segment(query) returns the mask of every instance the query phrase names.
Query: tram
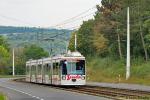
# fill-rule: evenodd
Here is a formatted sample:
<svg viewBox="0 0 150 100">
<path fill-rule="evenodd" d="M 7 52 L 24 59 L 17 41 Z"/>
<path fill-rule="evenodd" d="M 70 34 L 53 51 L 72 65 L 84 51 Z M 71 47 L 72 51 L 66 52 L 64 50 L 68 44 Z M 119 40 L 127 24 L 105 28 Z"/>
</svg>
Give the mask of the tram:
<svg viewBox="0 0 150 100">
<path fill-rule="evenodd" d="M 26 62 L 26 81 L 29 82 L 39 83 L 44 84 L 59 85 L 70 86 L 74 86 L 85 85 L 86 83 L 86 70 L 85 57 L 78 52 L 70 52 L 68 53 L 63 55 L 55 56 L 47 58 L 40 59 L 34 60 L 30 60 Z"/>
</svg>

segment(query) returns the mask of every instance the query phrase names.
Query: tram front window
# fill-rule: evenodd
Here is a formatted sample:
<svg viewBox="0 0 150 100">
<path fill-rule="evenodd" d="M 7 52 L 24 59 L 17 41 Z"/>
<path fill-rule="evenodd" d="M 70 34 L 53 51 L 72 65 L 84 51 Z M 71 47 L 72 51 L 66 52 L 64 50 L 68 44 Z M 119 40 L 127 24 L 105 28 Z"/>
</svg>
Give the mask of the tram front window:
<svg viewBox="0 0 150 100">
<path fill-rule="evenodd" d="M 71 74 L 75 75 L 73 74 L 84 75 L 85 73 L 85 61 L 83 60 L 79 60 L 77 61 L 64 61 L 63 63 L 62 70 L 62 74 L 64 75 Z"/>
</svg>

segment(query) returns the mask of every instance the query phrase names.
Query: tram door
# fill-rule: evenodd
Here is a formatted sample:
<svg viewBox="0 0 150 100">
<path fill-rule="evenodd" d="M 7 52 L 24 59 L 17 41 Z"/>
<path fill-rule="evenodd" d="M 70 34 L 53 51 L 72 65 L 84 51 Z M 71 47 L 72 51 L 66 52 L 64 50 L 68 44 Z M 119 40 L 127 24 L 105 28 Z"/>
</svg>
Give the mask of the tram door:
<svg viewBox="0 0 150 100">
<path fill-rule="evenodd" d="M 45 64 L 44 67 L 44 78 L 43 76 L 44 80 L 44 83 L 49 84 L 51 84 L 51 72 L 50 68 L 51 70 L 51 65 L 49 64 Z"/>
<path fill-rule="evenodd" d="M 36 82 L 36 67 L 37 66 L 33 65 L 31 67 L 31 82 Z"/>
<path fill-rule="evenodd" d="M 37 67 L 37 81 L 38 83 L 42 83 L 42 65 L 40 63 Z"/>
<path fill-rule="evenodd" d="M 53 71 L 52 80 L 52 84 L 59 85 L 60 83 L 60 66 L 59 62 L 56 62 L 56 60 L 53 64 Z"/>
<path fill-rule="evenodd" d="M 30 66 L 28 64 L 26 67 L 26 81 L 30 82 Z"/>
</svg>

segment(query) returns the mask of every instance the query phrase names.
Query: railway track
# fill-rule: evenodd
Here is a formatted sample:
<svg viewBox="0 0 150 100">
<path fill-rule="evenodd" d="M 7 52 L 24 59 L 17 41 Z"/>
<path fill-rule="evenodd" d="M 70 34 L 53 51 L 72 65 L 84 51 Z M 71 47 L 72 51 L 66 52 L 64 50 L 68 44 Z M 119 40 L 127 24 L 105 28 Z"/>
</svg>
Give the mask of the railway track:
<svg viewBox="0 0 150 100">
<path fill-rule="evenodd" d="M 77 87 L 79 88 L 72 87 L 68 88 L 64 87 L 63 88 L 61 87 L 57 87 L 58 89 L 62 89 L 64 90 L 76 92 L 81 93 L 87 94 L 91 95 L 104 97 L 116 100 L 128 100 L 126 99 L 131 100 L 150 100 L 150 92 L 137 90 L 120 89 L 118 88 L 102 87 L 92 86 L 86 86 L 82 87 Z"/>
<path fill-rule="evenodd" d="M 117 88 L 104 87 L 94 86 L 88 86 L 72 87 L 62 87 L 58 86 L 46 85 L 44 84 L 44 86 L 48 86 L 56 89 L 58 89 L 74 92 L 81 93 L 91 95 L 104 97 L 116 100 L 150 100 L 150 92 L 146 91 L 136 90 L 123 89 Z M 14 81 L 24 82 L 26 81 L 20 80 L 16 80 Z M 42 85 L 43 85 L 43 84 L 39 84 Z"/>
</svg>

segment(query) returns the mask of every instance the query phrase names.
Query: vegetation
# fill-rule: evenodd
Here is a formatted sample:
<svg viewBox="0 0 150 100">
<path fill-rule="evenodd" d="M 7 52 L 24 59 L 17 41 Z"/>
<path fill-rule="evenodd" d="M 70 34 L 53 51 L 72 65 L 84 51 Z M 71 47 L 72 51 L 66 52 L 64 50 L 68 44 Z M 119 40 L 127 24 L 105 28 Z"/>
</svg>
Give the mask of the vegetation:
<svg viewBox="0 0 150 100">
<path fill-rule="evenodd" d="M 87 59 L 88 73 L 89 81 L 110 82 L 124 82 L 133 83 L 146 84 L 150 85 L 149 79 L 150 77 L 150 56 L 149 58 L 150 52 L 150 8 L 149 3 L 150 5 L 150 0 L 102 0 L 101 2 L 102 6 L 97 5 L 97 10 L 94 18 L 87 21 L 84 21 L 79 30 L 75 31 L 72 35 L 69 44 L 69 49 L 74 52 L 74 34 L 77 34 L 78 41 L 77 42 L 77 50 L 81 52 Z M 71 31 L 67 30 L 45 29 L 34 28 L 14 27 L 8 27 L 0 26 L 0 34 L 5 34 L 4 37 L 0 35 L 0 74 L 12 74 L 11 59 L 12 58 L 11 47 L 15 47 L 15 64 L 16 70 L 15 70 L 17 74 L 25 74 L 25 62 L 30 59 L 36 59 L 49 56 L 45 50 L 49 51 L 49 52 L 54 54 L 60 52 L 58 53 L 62 53 L 65 51 L 67 43 L 69 40 Z M 127 81 L 125 80 L 126 50 L 126 25 L 127 7 L 130 7 L 131 43 L 131 78 Z M 45 38 L 52 38 L 57 37 L 56 39 L 60 41 L 45 41 Z M 67 40 L 63 43 L 62 40 Z M 64 35 L 57 35 L 62 34 Z"/>
<path fill-rule="evenodd" d="M 140 57 L 144 57 L 146 61 L 147 59 L 148 61 L 148 56 L 150 52 L 149 49 L 149 27 L 150 23 L 149 19 L 150 13 L 150 8 L 148 5 L 150 1 L 148 0 L 102 0 L 102 6 L 97 6 L 97 11 L 95 17 L 95 19 L 92 19 L 83 23 L 78 31 L 76 31 L 78 39 L 78 47 L 77 47 L 80 52 L 86 56 L 93 55 L 98 55 L 101 57 L 113 56 L 121 59 L 126 57 L 126 24 L 127 8 L 129 5 L 130 9 L 131 29 L 131 54 L 133 58 Z M 73 50 L 74 39 L 72 35 L 72 40 L 71 38 L 69 49 Z"/>
<path fill-rule="evenodd" d="M 6 98 L 1 92 L 0 95 L 0 100 L 6 100 Z"/>
<path fill-rule="evenodd" d="M 150 69 L 150 62 L 145 62 L 144 59 L 138 58 L 137 58 L 133 60 L 132 61 L 133 64 L 131 68 L 131 78 L 128 80 L 125 79 L 125 70 L 126 72 L 125 61 L 123 60 L 117 60 L 113 58 L 109 57 L 105 58 L 93 57 L 92 58 L 88 58 L 87 64 L 88 68 L 87 70 L 88 74 L 88 81 L 104 82 L 117 83 L 134 83 L 139 84 L 150 85 L 150 80 L 149 82 L 150 74 L 150 70 L 147 69 Z M 97 77 L 98 75 L 98 79 Z"/>
<path fill-rule="evenodd" d="M 67 30 L 61 29 L 63 30 L 53 29 L 36 28 L 32 27 L 33 28 L 27 27 L 20 27 L 4 26 L 0 26 L 0 74 L 2 78 L 2 75 L 12 75 L 12 48 L 14 48 L 15 54 L 15 74 L 20 75 L 26 74 L 25 73 L 25 62 L 30 59 L 38 59 L 49 56 L 48 52 L 50 52 L 51 55 L 53 55 L 57 53 L 64 53 L 66 49 L 67 42 L 69 41 L 70 35 L 71 30 Z M 43 39 L 46 39 L 53 38 L 54 38 L 60 41 L 47 41 Z M 63 40 L 64 42 L 61 41 Z"/>
<path fill-rule="evenodd" d="M 43 50 L 49 51 L 52 47 L 53 49 L 53 54 L 60 53 L 64 53 L 66 49 L 66 46 L 70 38 L 70 33 L 71 35 L 72 30 L 60 29 L 61 30 L 57 29 L 42 28 L 28 27 L 21 27 L 5 26 L 0 26 L 0 35 L 2 35 L 7 38 L 9 45 L 10 43 L 10 48 L 16 47 L 16 48 L 20 47 L 24 47 L 25 45 L 29 45 L 36 44 L 36 45 L 41 47 L 45 49 Z M 56 41 L 45 40 L 45 39 L 49 39 L 47 38 L 55 38 Z M 53 46 L 56 45 L 58 46 Z"/>
<path fill-rule="evenodd" d="M 48 52 L 44 51 L 44 49 L 36 45 L 30 45 L 26 46 L 22 48 L 15 49 L 15 55 L 16 53 L 15 57 L 16 55 L 15 60 L 15 65 L 16 71 L 14 72 L 18 75 L 24 75 L 25 74 L 25 70 L 26 66 L 25 68 L 26 63 L 25 65 L 26 61 L 28 61 L 30 59 L 40 59 L 44 57 L 48 57 Z"/>
<path fill-rule="evenodd" d="M 70 32 L 70 30 L 66 30 L 64 29 L 60 30 L 56 29 L 42 28 L 30 27 L 21 27 L 7 26 L 0 26 L 0 34 L 7 34 L 22 33 L 26 33 L 24 34 L 33 33 L 53 33 L 66 32 L 66 33 Z"/>
<path fill-rule="evenodd" d="M 42 48 L 36 45 L 27 45 L 29 46 L 25 46 L 20 48 L 16 48 L 14 49 L 15 53 L 15 72 L 17 75 L 21 75 L 25 74 L 25 62 L 30 59 L 39 59 L 45 57 L 49 56 L 48 55 L 48 52 L 47 52 Z M 0 75 L 12 75 L 12 50 L 9 49 L 9 44 L 8 44 L 6 39 L 2 36 L 0 36 Z"/>
<path fill-rule="evenodd" d="M 150 47 L 149 45 L 150 41 L 150 5 L 149 7 L 150 1 L 148 0 L 102 0 L 101 2 L 102 6 L 97 5 L 97 11 L 94 19 L 89 20 L 84 22 L 83 23 L 78 31 L 74 32 L 77 34 L 78 42 L 77 50 L 81 52 L 82 54 L 88 58 L 88 70 L 89 76 L 91 81 L 95 81 L 116 82 L 119 75 L 122 79 L 122 82 L 126 82 L 125 80 L 125 71 L 126 61 L 125 63 L 126 55 L 126 37 L 127 37 L 126 33 L 127 11 L 127 7 L 130 7 L 130 11 L 131 39 L 131 60 L 132 58 L 131 64 L 132 68 L 131 69 L 131 78 L 127 82 L 131 82 L 138 83 L 135 81 L 139 81 L 138 84 L 141 81 L 149 83 L 148 79 L 150 76 L 149 71 L 149 67 L 150 61 L 149 63 Z M 69 45 L 69 49 L 73 51 L 74 49 L 74 35 L 72 35 Z M 101 76 L 98 79 L 97 76 Z M 131 79 L 136 79 L 134 80 Z"/>
<path fill-rule="evenodd" d="M 44 49 L 39 47 L 35 45 L 29 45 L 31 46 L 26 46 L 24 50 L 24 53 L 26 57 L 25 56 L 26 60 L 33 59 L 39 59 L 43 57 L 48 57 L 48 52 L 44 51 Z"/>
<path fill-rule="evenodd" d="M 1 36 L 0 37 L 0 74 L 3 74 L 8 73 L 8 70 L 7 70 L 10 59 L 9 46 L 5 38 Z"/>
</svg>

